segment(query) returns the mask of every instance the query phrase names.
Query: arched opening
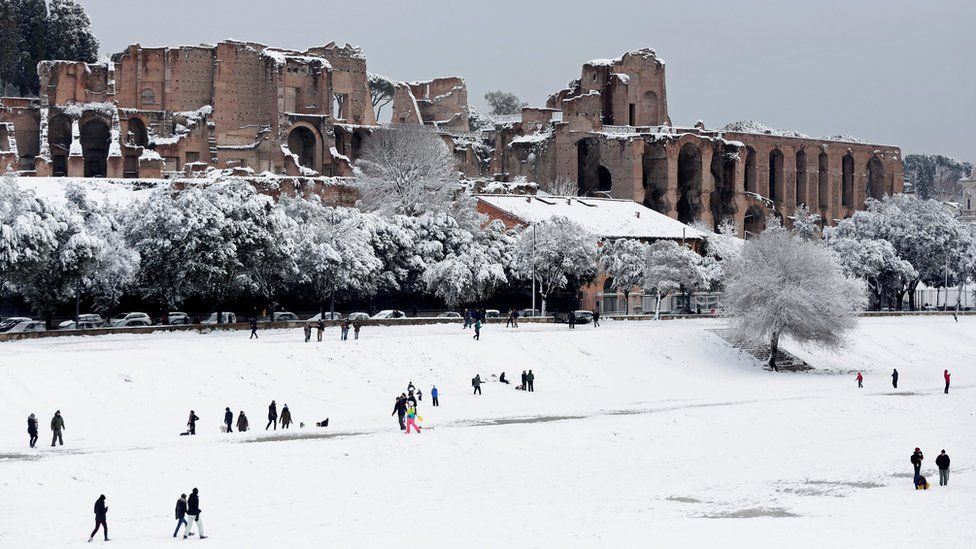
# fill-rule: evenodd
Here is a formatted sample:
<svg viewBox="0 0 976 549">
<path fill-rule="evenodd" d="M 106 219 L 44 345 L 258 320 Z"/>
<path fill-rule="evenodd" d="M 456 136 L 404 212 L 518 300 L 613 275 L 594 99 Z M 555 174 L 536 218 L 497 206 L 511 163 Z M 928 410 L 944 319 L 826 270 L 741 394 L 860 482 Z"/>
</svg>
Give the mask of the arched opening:
<svg viewBox="0 0 976 549">
<path fill-rule="evenodd" d="M 644 196 L 643 205 L 660 213 L 667 214 L 669 210 L 666 195 L 668 187 L 668 159 L 664 146 L 652 144 L 646 144 L 645 151 L 642 158 L 642 182 L 644 190 Z"/>
<path fill-rule="evenodd" d="M 81 126 L 80 139 L 84 161 L 84 177 L 105 177 L 107 173 L 107 161 L 110 143 L 110 132 L 108 124 L 98 119 L 87 122 Z"/>
<path fill-rule="evenodd" d="M 820 152 L 818 164 L 818 199 L 820 208 L 826 210 L 829 206 L 828 194 L 829 186 L 829 159 L 826 152 Z"/>
<path fill-rule="evenodd" d="M 808 204 L 808 192 L 807 177 L 806 156 L 805 151 L 800 150 L 796 152 L 795 164 L 796 162 L 795 173 L 795 205 Z"/>
<path fill-rule="evenodd" d="M 599 184 L 599 191 L 609 193 L 612 187 L 612 176 L 610 172 L 606 167 L 601 165 L 598 170 Z"/>
<path fill-rule="evenodd" d="M 881 200 L 885 194 L 884 185 L 884 167 L 881 161 L 875 155 L 867 162 L 867 180 L 866 197 Z"/>
<path fill-rule="evenodd" d="M 577 142 L 577 182 L 580 197 L 588 195 L 593 191 L 599 189 L 600 179 L 600 153 L 599 142 L 594 138 L 584 138 Z"/>
<path fill-rule="evenodd" d="M 657 94 L 653 91 L 649 91 L 644 94 L 644 100 L 646 116 L 646 120 L 638 120 L 638 125 L 646 125 L 653 126 L 660 125 L 661 121 L 659 118 L 659 103 Z"/>
<path fill-rule="evenodd" d="M 744 238 L 747 239 L 757 236 L 765 230 L 766 224 L 765 213 L 758 205 L 752 205 L 747 210 L 744 219 Z"/>
<path fill-rule="evenodd" d="M 131 146 L 144 147 L 148 146 L 148 132 L 146 127 L 142 120 L 138 118 L 130 118 L 127 122 L 127 141 Z"/>
<path fill-rule="evenodd" d="M 678 199 L 676 207 L 679 221 L 683 223 L 691 223 L 700 217 L 701 211 L 702 169 L 701 155 L 699 149 L 690 143 L 686 143 L 679 151 L 678 160 L 678 183 L 677 187 Z"/>
<path fill-rule="evenodd" d="M 853 192 L 854 188 L 854 157 L 849 153 L 842 158 L 842 205 L 846 207 L 852 207 L 854 202 Z"/>
<path fill-rule="evenodd" d="M 69 153 L 72 140 L 72 122 L 66 115 L 56 115 L 49 120 L 48 125 L 48 142 L 51 156 L 52 166 L 52 175 L 59 177 L 67 176 L 67 160 Z"/>
<path fill-rule="evenodd" d="M 602 294 L 603 306 L 603 313 L 617 313 L 619 308 L 617 291 L 614 287 L 614 281 L 612 277 L 609 277 L 604 281 Z"/>
<path fill-rule="evenodd" d="M 757 192 L 757 154 L 754 148 L 747 146 L 746 151 L 745 178 L 744 187 L 746 192 Z"/>
<path fill-rule="evenodd" d="M 769 163 L 768 178 L 768 198 L 776 202 L 782 202 L 784 187 L 783 183 L 784 177 L 784 170 L 783 155 L 780 150 L 774 149 L 769 154 L 768 165 Z"/>
<path fill-rule="evenodd" d="M 303 167 L 311 169 L 315 169 L 315 156 L 316 140 L 315 135 L 309 128 L 302 126 L 298 126 L 291 130 L 288 137 L 288 147 L 291 153 L 297 156 L 298 163 Z"/>
<path fill-rule="evenodd" d="M 733 216 L 735 212 L 735 174 L 737 154 L 736 147 L 719 143 L 714 148 L 711 161 L 710 172 L 715 183 L 714 188 L 711 194 L 710 205 L 713 222 L 713 228 L 717 229 L 722 220 Z"/>
</svg>

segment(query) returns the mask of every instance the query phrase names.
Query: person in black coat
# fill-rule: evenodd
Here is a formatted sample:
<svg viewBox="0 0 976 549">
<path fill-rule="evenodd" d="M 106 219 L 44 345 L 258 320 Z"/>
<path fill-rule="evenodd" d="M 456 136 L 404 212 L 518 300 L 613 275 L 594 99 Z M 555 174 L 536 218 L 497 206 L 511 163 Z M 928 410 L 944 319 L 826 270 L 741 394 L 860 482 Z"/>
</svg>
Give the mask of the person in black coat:
<svg viewBox="0 0 976 549">
<path fill-rule="evenodd" d="M 252 317 L 250 320 L 250 325 L 251 333 L 249 339 L 258 338 L 257 330 L 258 328 L 257 319 Z"/>
<path fill-rule="evenodd" d="M 935 461 L 939 471 L 939 482 L 940 486 L 947 486 L 949 473 L 950 461 L 949 457 L 943 449 Z"/>
<path fill-rule="evenodd" d="M 899 375 L 897 369 L 893 369 L 893 371 L 891 375 L 892 379 L 893 388 L 897 389 L 898 379 Z"/>
<path fill-rule="evenodd" d="M 103 529 L 104 540 L 108 542 L 107 513 L 108 508 L 105 504 L 106 497 L 103 493 L 96 501 L 94 506 L 95 522 L 95 527 L 90 536 L 89 543 L 93 539 L 99 528 L 102 527 Z"/>
<path fill-rule="evenodd" d="M 187 511 L 187 497 L 185 493 L 181 495 L 176 504 L 175 515 L 177 522 L 176 528 L 172 537 L 176 538 L 181 526 L 185 526 L 187 522 L 185 518 Z"/>
<path fill-rule="evenodd" d="M 405 419 L 407 404 L 407 397 L 405 394 L 401 394 L 396 400 L 392 415 L 397 415 L 400 428 L 402 430 L 406 430 Z"/>
<path fill-rule="evenodd" d="M 920 475 L 920 470 L 923 459 L 924 461 L 924 456 L 920 448 L 916 447 L 914 452 L 911 456 L 910 460 L 913 466 L 914 474 L 914 481 L 917 485 Z"/>
<path fill-rule="evenodd" d="M 226 430 L 229 434 L 233 432 L 232 426 L 233 420 L 233 414 L 229 408 L 230 407 L 226 407 L 225 409 L 224 422 L 226 426 Z"/>
<path fill-rule="evenodd" d="M 198 524 L 199 535 L 199 539 L 206 539 L 201 518 L 200 519 L 201 510 L 199 506 L 198 488 L 194 488 L 187 502 L 186 520 L 187 520 L 186 526 L 184 533 L 183 539 L 187 539 L 191 532 L 194 523 Z"/>
<path fill-rule="evenodd" d="M 32 412 L 28 418 L 27 422 L 28 426 L 28 431 L 30 439 L 29 442 L 29 447 L 34 448 L 36 443 L 38 439 L 38 423 L 35 416 Z"/>
<path fill-rule="evenodd" d="M 594 327 L 599 327 L 599 324 L 600 314 L 599 310 L 594 309 L 593 312 L 593 323 Z M 700 307 L 699 309 L 699 315 L 700 313 Z"/>
<path fill-rule="evenodd" d="M 571 311 L 568 315 L 568 325 L 570 329 L 575 329 L 576 321 L 576 317 L 575 312 Z"/>
<path fill-rule="evenodd" d="M 273 425 L 275 431 L 277 427 L 277 421 L 278 415 L 275 401 L 273 400 L 269 406 L 268 417 L 268 423 L 266 426 L 266 430 Z"/>
<path fill-rule="evenodd" d="M 188 424 L 188 433 L 191 435 L 195 435 L 195 423 L 200 419 L 193 410 L 191 410 L 188 421 L 187 426 Z"/>
<path fill-rule="evenodd" d="M 523 391 L 527 389 L 527 374 L 525 370 L 524 369 L 521 375 L 521 383 L 520 387 Z"/>
</svg>

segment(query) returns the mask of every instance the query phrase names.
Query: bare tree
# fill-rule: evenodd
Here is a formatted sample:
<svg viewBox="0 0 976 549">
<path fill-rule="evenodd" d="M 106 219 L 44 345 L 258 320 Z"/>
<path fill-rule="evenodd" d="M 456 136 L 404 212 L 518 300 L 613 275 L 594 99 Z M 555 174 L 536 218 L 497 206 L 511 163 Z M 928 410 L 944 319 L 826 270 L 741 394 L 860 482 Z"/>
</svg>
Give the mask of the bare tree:
<svg viewBox="0 0 976 549">
<path fill-rule="evenodd" d="M 866 291 L 862 281 L 845 276 L 841 266 L 827 247 L 821 241 L 809 241 L 780 227 L 773 227 L 745 243 L 741 255 L 730 265 L 724 302 L 727 313 L 731 316 L 733 329 L 737 336 L 746 341 L 768 341 L 770 346 L 769 366 L 777 370 L 775 359 L 781 336 L 788 335 L 800 343 L 815 342 L 832 349 L 842 346 L 845 333 L 857 326 L 857 312 L 866 306 Z"/>
<path fill-rule="evenodd" d="M 577 182 L 565 177 L 558 177 L 540 185 L 540 190 L 550 195 L 557 196 L 562 196 L 573 197 L 579 195 L 579 186 Z"/>
</svg>

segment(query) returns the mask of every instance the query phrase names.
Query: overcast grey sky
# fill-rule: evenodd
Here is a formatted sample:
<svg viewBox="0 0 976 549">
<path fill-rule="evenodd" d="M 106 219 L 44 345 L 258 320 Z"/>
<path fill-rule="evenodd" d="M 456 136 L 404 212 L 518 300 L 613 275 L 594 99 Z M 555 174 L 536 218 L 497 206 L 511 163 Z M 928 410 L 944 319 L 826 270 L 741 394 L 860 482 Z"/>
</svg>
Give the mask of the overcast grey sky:
<svg viewBox="0 0 976 549">
<path fill-rule="evenodd" d="M 822 1 L 564 0 L 553 2 L 494 0 L 471 2 L 460 0 L 389 1 L 253 0 L 81 0 L 90 15 L 104 55 L 120 51 L 128 44 L 165 45 L 208 43 L 233 38 L 298 49 L 334 41 L 363 47 L 370 70 L 404 81 L 459 74 L 466 79 L 471 103 L 484 110 L 483 93 L 495 89 L 512 91 L 533 105 L 543 104 L 547 95 L 579 76 L 581 63 L 593 58 L 614 57 L 638 47 L 652 47 L 666 60 L 670 114 L 675 124 L 689 125 L 702 118 L 710 128 L 741 119 L 755 119 L 774 127 L 793 129 L 814 136 L 843 133 L 878 143 L 899 145 L 907 152 L 936 152 L 976 161 L 976 0 L 826 0 Z"/>
</svg>

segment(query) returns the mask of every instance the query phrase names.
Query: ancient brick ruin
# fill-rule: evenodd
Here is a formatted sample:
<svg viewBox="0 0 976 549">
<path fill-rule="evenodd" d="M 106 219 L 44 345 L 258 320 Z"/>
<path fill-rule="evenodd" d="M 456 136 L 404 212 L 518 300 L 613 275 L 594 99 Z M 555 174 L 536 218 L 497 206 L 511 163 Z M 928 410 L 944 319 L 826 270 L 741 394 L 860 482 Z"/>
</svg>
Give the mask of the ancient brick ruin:
<svg viewBox="0 0 976 549">
<path fill-rule="evenodd" d="M 729 218 L 748 233 L 760 233 L 769 214 L 789 218 L 802 203 L 831 223 L 863 207 L 865 199 L 903 191 L 901 152 L 897 147 L 869 144 L 849 139 L 819 139 L 744 125 L 715 129 L 673 126 L 668 113 L 664 63 L 650 48 L 627 53 L 617 59 L 586 62 L 579 78 L 549 97 L 545 108 L 524 108 L 519 115 L 496 117 L 479 116 L 469 108 L 464 79 L 452 77 L 396 85 L 391 124 L 377 124 L 370 101 L 365 58 L 359 48 L 330 44 L 301 52 L 226 40 L 216 45 L 147 48 L 135 44 L 102 65 L 54 61 L 40 63 L 41 93 L 39 99 L 3 98 L 0 102 L 0 163 L 18 168 L 23 175 L 132 178 L 191 177 L 211 168 L 278 176 L 349 176 L 363 140 L 376 130 L 437 132 L 453 150 L 463 176 L 480 181 L 527 181 L 575 186 L 581 194 L 633 200 L 686 223 L 699 219 L 713 226 Z"/>
</svg>

